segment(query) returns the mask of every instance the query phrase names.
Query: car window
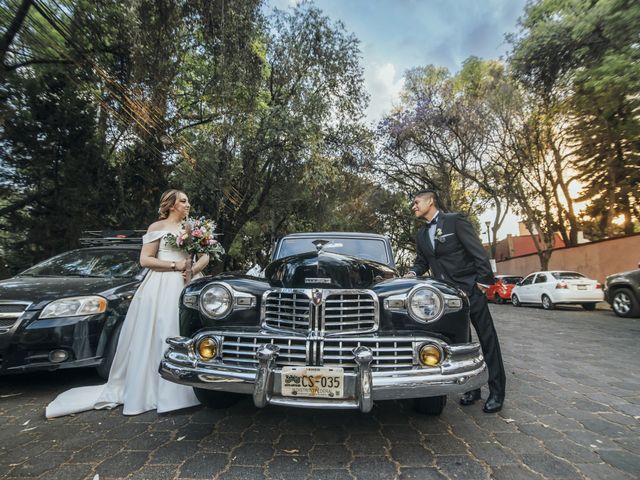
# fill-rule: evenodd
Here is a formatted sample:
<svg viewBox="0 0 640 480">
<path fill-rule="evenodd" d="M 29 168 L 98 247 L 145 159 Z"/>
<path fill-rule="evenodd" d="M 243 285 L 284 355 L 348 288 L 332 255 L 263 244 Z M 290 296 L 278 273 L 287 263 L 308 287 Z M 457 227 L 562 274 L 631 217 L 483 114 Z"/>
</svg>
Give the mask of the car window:
<svg viewBox="0 0 640 480">
<path fill-rule="evenodd" d="M 518 276 L 506 276 L 508 277 L 503 277 L 499 280 L 501 280 L 503 284 L 515 284 L 522 280 L 522 277 Z"/>
<path fill-rule="evenodd" d="M 553 277 L 558 280 L 577 279 L 586 278 L 585 276 L 577 272 L 552 272 Z"/>
<path fill-rule="evenodd" d="M 139 252 L 132 250 L 78 250 L 67 252 L 47 260 L 21 273 L 20 275 L 37 276 L 78 276 L 101 277 L 133 277 L 140 273 L 141 268 L 138 262 Z"/>
<path fill-rule="evenodd" d="M 322 238 L 286 238 L 282 240 L 276 259 L 298 254 L 303 253 L 316 251 L 316 247 L 312 242 L 316 240 L 329 240 L 329 243 L 322 249 L 325 251 L 344 254 L 376 261 L 385 264 L 389 264 L 385 242 L 382 240 L 367 238 L 337 238 L 333 237 L 324 239 Z"/>
<path fill-rule="evenodd" d="M 547 281 L 547 275 L 545 274 L 538 274 L 536 277 L 536 278 L 534 283 L 538 284 L 539 283 L 546 283 Z"/>
<path fill-rule="evenodd" d="M 535 276 L 535 274 L 533 274 L 528 276 L 523 280 L 521 285 L 529 285 L 533 283 L 533 280 Z"/>
</svg>

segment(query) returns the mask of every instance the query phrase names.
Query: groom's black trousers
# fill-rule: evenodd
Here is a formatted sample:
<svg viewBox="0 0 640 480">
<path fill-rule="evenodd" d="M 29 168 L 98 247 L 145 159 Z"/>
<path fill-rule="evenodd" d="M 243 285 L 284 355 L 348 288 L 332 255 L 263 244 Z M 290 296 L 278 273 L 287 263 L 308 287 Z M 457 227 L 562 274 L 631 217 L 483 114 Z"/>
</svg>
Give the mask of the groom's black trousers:
<svg viewBox="0 0 640 480">
<path fill-rule="evenodd" d="M 478 337 L 488 369 L 489 378 L 488 383 L 490 394 L 494 395 L 501 399 L 505 398 L 506 377 L 497 334 L 494 325 L 493 320 L 488 307 L 488 298 L 476 286 L 469 295 L 470 307 L 470 318 Z"/>
</svg>

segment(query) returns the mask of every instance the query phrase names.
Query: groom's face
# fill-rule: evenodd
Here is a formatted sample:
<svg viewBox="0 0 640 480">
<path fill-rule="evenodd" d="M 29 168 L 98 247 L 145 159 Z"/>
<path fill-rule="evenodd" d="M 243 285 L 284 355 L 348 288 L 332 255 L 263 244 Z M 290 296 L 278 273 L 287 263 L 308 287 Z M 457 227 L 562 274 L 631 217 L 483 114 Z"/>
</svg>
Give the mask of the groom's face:
<svg viewBox="0 0 640 480">
<path fill-rule="evenodd" d="M 412 209 L 416 218 L 426 218 L 426 216 L 430 211 L 433 204 L 433 199 L 427 195 L 415 197 L 413 202 Z"/>
</svg>

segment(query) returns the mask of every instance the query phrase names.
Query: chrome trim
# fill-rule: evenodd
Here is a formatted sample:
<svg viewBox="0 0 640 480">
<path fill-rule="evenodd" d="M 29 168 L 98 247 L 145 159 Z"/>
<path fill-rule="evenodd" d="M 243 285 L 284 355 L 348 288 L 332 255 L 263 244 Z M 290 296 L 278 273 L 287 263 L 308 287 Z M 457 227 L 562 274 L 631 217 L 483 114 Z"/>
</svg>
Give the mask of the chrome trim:
<svg viewBox="0 0 640 480">
<path fill-rule="evenodd" d="M 14 319 L 14 322 L 10 325 L 4 327 L 0 326 L 0 335 L 8 332 L 16 326 L 20 322 L 27 311 L 33 303 L 26 301 L 0 300 L 0 305 L 9 305 L 24 306 L 24 309 L 14 312 L 2 312 L 0 315 L 0 319 Z"/>
<path fill-rule="evenodd" d="M 368 348 L 353 351 L 353 359 L 358 365 L 357 371 L 344 371 L 344 397 L 340 399 L 298 398 L 281 396 L 281 368 L 276 366 L 277 348 L 269 344 L 261 344 L 255 356 L 260 366 L 256 369 L 242 369 L 219 363 L 200 363 L 193 365 L 183 356 L 169 348 L 161 362 L 159 370 L 162 377 L 175 383 L 213 390 L 241 393 L 252 395 L 256 406 L 261 407 L 270 404 L 304 408 L 349 409 L 359 409 L 364 412 L 369 411 L 375 400 L 427 397 L 460 393 L 480 387 L 488 381 L 487 369 L 478 343 L 464 345 L 446 346 L 447 362 L 439 368 L 416 368 L 410 371 L 394 372 L 375 372 L 367 368 L 373 355 Z M 417 337 L 416 342 L 423 343 L 432 339 Z"/>
<path fill-rule="evenodd" d="M 207 317 L 216 320 L 221 320 L 227 317 L 234 311 L 243 310 L 254 308 L 257 304 L 257 300 L 256 296 L 249 293 L 239 291 L 235 289 L 228 283 L 221 281 L 212 281 L 203 286 L 199 291 L 192 293 L 184 294 L 182 302 L 185 307 L 197 310 Z M 200 304 L 200 300 L 202 293 L 210 287 L 216 285 L 221 286 L 227 290 L 231 296 L 231 307 L 226 314 L 220 317 L 214 317 L 208 314 Z M 239 299 L 248 299 L 248 304 L 239 304 Z"/>
<path fill-rule="evenodd" d="M 295 335 L 310 335 L 314 333 L 322 337 L 337 336 L 352 334 L 363 334 L 376 332 L 379 328 L 380 309 L 378 295 L 371 289 L 358 289 L 278 288 L 268 290 L 263 293 L 260 313 L 261 325 L 264 329 L 276 332 L 291 333 Z M 293 319 L 284 321 L 290 323 L 291 327 L 270 324 L 267 314 L 268 303 L 269 297 L 277 294 L 290 295 L 294 298 L 285 299 L 291 303 L 293 313 L 285 314 Z M 367 328 L 353 328 L 336 330 L 334 327 L 342 325 L 350 318 L 343 312 L 350 308 L 358 311 L 372 309 L 372 313 L 362 314 L 356 313 L 353 322 L 372 324 Z M 356 305 L 351 307 L 345 306 L 348 302 L 371 302 L 371 306 Z M 339 303 L 341 307 L 332 307 L 333 297 L 338 295 L 343 297 Z M 344 299 L 345 295 L 355 295 L 370 297 L 365 299 Z M 319 304 L 314 302 L 314 292 L 321 292 L 321 300 Z M 301 307 L 295 306 L 302 303 L 298 297 L 302 297 L 307 301 Z M 273 322 L 281 322 L 284 320 L 274 318 Z M 332 314 L 334 308 L 340 313 Z M 326 320 L 336 317 L 336 321 Z M 276 315 L 285 315 L 279 311 Z M 296 313 L 300 309 L 303 313 Z"/>
</svg>

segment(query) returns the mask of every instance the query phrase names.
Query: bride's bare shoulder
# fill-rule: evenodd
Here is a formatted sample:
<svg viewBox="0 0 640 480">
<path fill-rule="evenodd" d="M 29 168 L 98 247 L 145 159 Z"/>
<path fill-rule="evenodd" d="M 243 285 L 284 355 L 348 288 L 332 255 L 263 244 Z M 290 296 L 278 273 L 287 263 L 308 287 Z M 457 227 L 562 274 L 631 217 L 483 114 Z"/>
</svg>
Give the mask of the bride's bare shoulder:
<svg viewBox="0 0 640 480">
<path fill-rule="evenodd" d="M 166 230 L 165 221 L 161 220 L 160 220 L 151 224 L 148 228 L 147 232 L 152 232 L 157 231 Z"/>
</svg>

